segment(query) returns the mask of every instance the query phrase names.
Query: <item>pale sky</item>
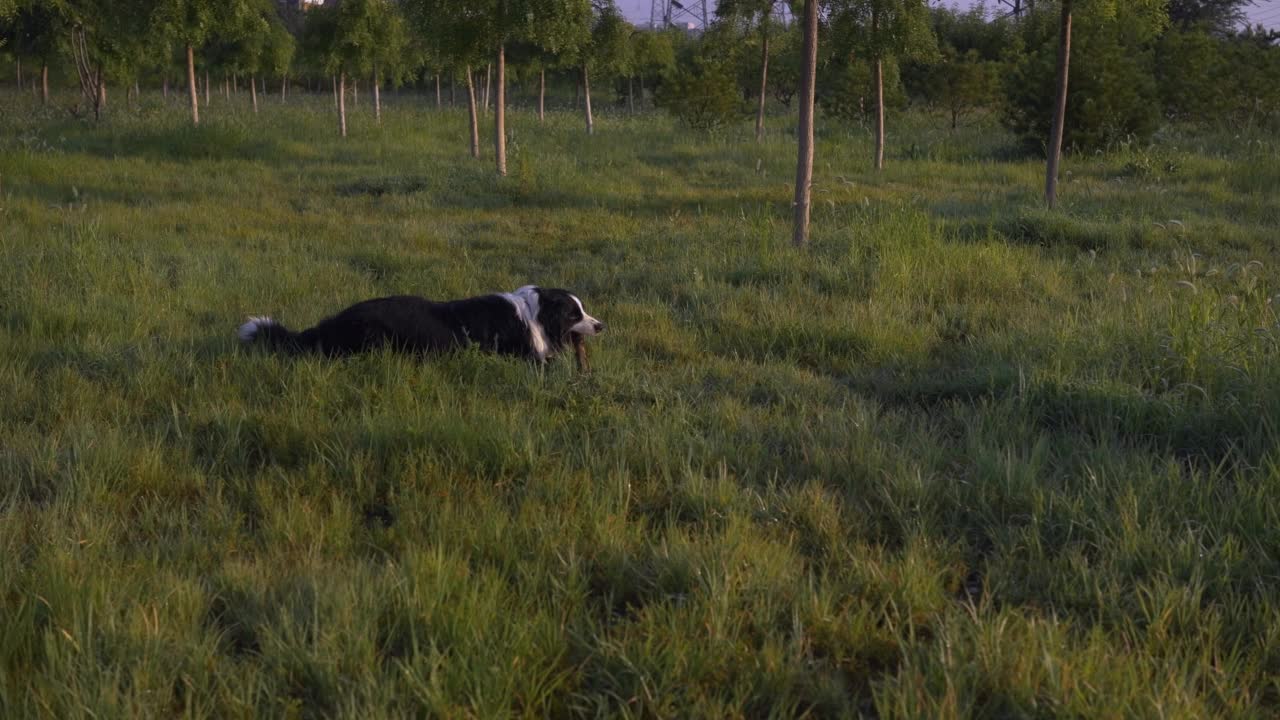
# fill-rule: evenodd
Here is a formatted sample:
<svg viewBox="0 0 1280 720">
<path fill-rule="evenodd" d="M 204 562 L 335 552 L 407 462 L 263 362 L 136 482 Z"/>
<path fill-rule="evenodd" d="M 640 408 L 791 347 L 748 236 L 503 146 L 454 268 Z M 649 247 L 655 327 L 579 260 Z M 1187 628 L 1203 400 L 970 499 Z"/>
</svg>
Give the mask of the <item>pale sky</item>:
<svg viewBox="0 0 1280 720">
<path fill-rule="evenodd" d="M 1260 23 L 1269 28 L 1280 28 L 1280 0 L 1256 0 L 1254 7 L 1247 10 L 1252 23 Z M 649 21 L 652 0 L 617 0 L 618 5 L 632 22 L 643 24 Z M 943 0 L 941 3 L 934 1 L 930 3 L 967 8 L 977 4 L 977 0 Z M 682 0 L 686 6 L 691 8 L 699 6 L 701 0 Z M 706 0 L 709 14 L 714 14 L 715 0 Z M 986 4 L 988 8 L 995 9 L 998 4 L 997 0 L 987 0 Z"/>
</svg>

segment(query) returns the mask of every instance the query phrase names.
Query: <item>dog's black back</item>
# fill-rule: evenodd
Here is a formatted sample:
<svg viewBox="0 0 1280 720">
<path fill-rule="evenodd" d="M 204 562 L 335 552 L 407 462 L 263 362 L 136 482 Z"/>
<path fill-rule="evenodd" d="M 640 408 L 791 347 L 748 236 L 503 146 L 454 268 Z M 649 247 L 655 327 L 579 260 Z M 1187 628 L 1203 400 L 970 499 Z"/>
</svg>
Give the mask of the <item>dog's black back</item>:
<svg viewBox="0 0 1280 720">
<path fill-rule="evenodd" d="M 471 344 L 504 354 L 526 355 L 531 352 L 527 328 L 511 310 L 511 304 L 500 296 L 491 295 L 449 302 L 433 302 L 417 296 L 396 296 L 369 300 L 358 303 L 298 334 L 298 343 L 302 348 L 340 355 L 386 346 L 408 352 L 436 352 Z"/>
<path fill-rule="evenodd" d="M 577 298 L 568 291 L 527 286 L 512 293 L 488 295 L 455 301 L 437 302 L 414 296 L 395 296 L 367 300 L 351 306 L 307 330 L 294 333 L 270 318 L 252 318 L 240 328 L 239 335 L 244 343 L 262 341 L 274 347 L 296 352 L 313 351 L 331 355 L 343 355 L 384 347 L 415 353 L 433 353 L 470 345 L 494 352 L 544 360 L 558 352 L 574 333 L 589 335 L 603 331 L 603 324 L 586 314 Z"/>
</svg>

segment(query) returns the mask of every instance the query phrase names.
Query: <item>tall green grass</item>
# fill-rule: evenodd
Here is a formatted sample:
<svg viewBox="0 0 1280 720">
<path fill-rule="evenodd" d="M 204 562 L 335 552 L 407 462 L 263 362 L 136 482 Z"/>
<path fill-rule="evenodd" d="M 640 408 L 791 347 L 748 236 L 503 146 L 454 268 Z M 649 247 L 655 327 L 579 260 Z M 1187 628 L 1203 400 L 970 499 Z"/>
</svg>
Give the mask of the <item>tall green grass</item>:
<svg viewBox="0 0 1280 720">
<path fill-rule="evenodd" d="M 0 96 L 0 715 L 5 717 L 518 716 L 733 717 L 1262 717 L 1280 712 L 1280 458 L 1276 453 L 1280 391 L 1274 140 L 1169 134 L 1152 146 L 1069 160 L 1060 212 L 1039 208 L 1040 164 L 1008 155 L 1009 138 L 985 123 L 952 134 L 936 119 L 909 115 L 893 125 L 886 172 L 869 173 L 870 134 L 825 122 L 819 141 L 812 249 L 787 246 L 793 145 L 782 116 L 760 146 L 745 125 L 714 136 L 688 135 L 662 116 L 604 113 L 592 138 L 573 114 L 513 112 L 509 178 L 465 157 L 465 115 L 390 96 L 381 128 L 359 107 L 347 142 L 337 139 L 325 97 L 265 102 L 260 116 L 216 98 L 198 130 L 157 97 L 91 125 Z M 233 333 L 246 314 L 269 313 L 298 328 L 369 295 L 408 292 L 443 298 L 512 288 L 530 282 L 573 288 L 611 329 L 592 343 L 592 375 L 466 352 L 423 363 L 384 352 L 337 362 L 241 350 Z"/>
</svg>

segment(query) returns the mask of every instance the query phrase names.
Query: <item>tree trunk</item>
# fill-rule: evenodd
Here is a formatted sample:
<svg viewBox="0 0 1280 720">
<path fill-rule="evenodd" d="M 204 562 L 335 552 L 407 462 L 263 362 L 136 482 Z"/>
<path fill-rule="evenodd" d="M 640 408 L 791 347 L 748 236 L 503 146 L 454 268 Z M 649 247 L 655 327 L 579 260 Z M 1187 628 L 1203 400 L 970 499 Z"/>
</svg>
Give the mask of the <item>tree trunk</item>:
<svg viewBox="0 0 1280 720">
<path fill-rule="evenodd" d="M 100 64 L 97 70 L 97 100 L 95 104 L 95 120 L 100 119 L 100 114 L 107 104 L 107 91 L 103 71 Z"/>
<path fill-rule="evenodd" d="M 336 75 L 334 75 L 332 80 L 333 96 L 334 106 L 336 110 L 338 107 L 338 80 Z"/>
<path fill-rule="evenodd" d="M 645 96 L 645 88 L 643 80 L 643 73 L 638 78 L 640 101 L 642 109 L 643 109 L 644 100 Z"/>
<path fill-rule="evenodd" d="M 41 72 L 41 97 L 43 105 L 47 105 L 49 101 L 48 67 L 48 64 L 43 64 Z"/>
<path fill-rule="evenodd" d="M 238 80 L 238 75 L 233 73 L 232 78 L 232 90 L 234 95 L 238 95 L 239 91 Z"/>
<path fill-rule="evenodd" d="M 373 78 L 373 83 L 374 105 L 376 123 L 380 125 L 381 121 L 380 87 L 378 72 L 375 66 Z"/>
<path fill-rule="evenodd" d="M 208 70 L 206 70 L 205 77 L 204 87 L 205 101 L 205 105 L 207 108 L 210 104 L 210 75 Z"/>
<path fill-rule="evenodd" d="M 24 87 L 24 82 L 23 77 L 21 60 L 17 58 L 16 62 L 17 78 L 17 86 L 19 91 L 22 91 Z"/>
<path fill-rule="evenodd" d="M 186 49 L 187 71 L 187 76 L 193 125 L 198 126 L 200 121 L 199 116 L 199 110 L 198 95 L 194 65 L 194 51 L 193 46 L 188 45 Z"/>
<path fill-rule="evenodd" d="M 762 64 L 759 98 L 756 119 L 755 132 L 757 143 L 762 142 L 764 131 L 764 122 L 767 93 L 767 80 L 769 53 L 769 40 L 767 29 L 768 16 L 767 13 L 761 22 L 762 34 L 762 52 L 761 56 Z"/>
<path fill-rule="evenodd" d="M 594 123 L 593 119 L 591 101 L 589 79 L 589 72 L 587 67 L 584 63 L 582 70 L 582 78 L 586 125 L 588 135 L 594 134 Z"/>
<path fill-rule="evenodd" d="M 353 85 L 352 89 L 353 95 L 353 106 L 358 107 L 358 87 L 359 83 L 357 78 L 353 78 Z"/>
<path fill-rule="evenodd" d="M 491 76 L 492 68 L 491 64 L 486 64 L 485 83 L 483 94 L 482 107 L 482 111 L 485 115 L 489 112 L 490 104 Z"/>
<path fill-rule="evenodd" d="M 281 79 L 281 98 L 282 104 L 287 101 L 288 75 L 284 74 Z"/>
<path fill-rule="evenodd" d="M 504 46 L 500 44 L 497 51 L 496 66 L 496 88 L 494 109 L 495 115 L 495 149 L 496 171 L 499 176 L 507 175 L 506 158 L 505 115 L 505 57 Z"/>
<path fill-rule="evenodd" d="M 477 107 L 475 86 L 470 65 L 466 66 L 466 88 L 468 99 L 470 142 L 470 153 L 473 158 L 479 158 L 480 154 Z"/>
<path fill-rule="evenodd" d="M 167 100 L 169 93 L 169 80 L 167 76 L 162 79 L 162 97 Z"/>
<path fill-rule="evenodd" d="M 875 168 L 878 172 L 883 169 L 884 161 L 885 135 L 885 120 L 883 74 L 883 61 L 877 57 L 875 64 L 876 105 L 875 128 Z"/>
<path fill-rule="evenodd" d="M 802 67 L 800 79 L 797 170 L 795 186 L 793 242 L 796 246 L 806 246 L 809 241 L 809 230 L 812 174 L 814 158 L 814 114 L 818 27 L 818 0 L 804 0 L 804 25 Z"/>
<path fill-rule="evenodd" d="M 258 112 L 258 99 L 256 89 L 256 75 L 251 75 L 250 79 L 251 83 L 251 96 L 253 111 L 256 115 Z"/>
<path fill-rule="evenodd" d="M 545 69 L 540 69 L 540 77 L 538 107 L 538 116 L 539 122 L 543 122 L 545 118 L 545 90 L 546 86 L 545 81 Z"/>
<path fill-rule="evenodd" d="M 627 95 L 628 111 L 631 115 L 635 113 L 633 86 L 633 77 L 628 77 Z"/>
<path fill-rule="evenodd" d="M 442 108 L 441 93 L 441 84 L 438 72 L 435 76 L 435 89 L 436 109 L 439 110 Z"/>
<path fill-rule="evenodd" d="M 229 77 L 224 74 L 224 99 L 230 101 L 230 82 Z"/>
<path fill-rule="evenodd" d="M 1068 86 L 1072 21 L 1073 0 L 1063 0 L 1062 7 L 1055 107 L 1047 156 L 1045 202 L 1051 210 L 1056 204 L 1058 174 L 1061 155 L 1068 91 Z"/>
<path fill-rule="evenodd" d="M 346 109 L 345 104 L 345 72 L 340 72 L 338 78 L 338 109 L 340 134 L 343 138 L 347 137 Z"/>
</svg>

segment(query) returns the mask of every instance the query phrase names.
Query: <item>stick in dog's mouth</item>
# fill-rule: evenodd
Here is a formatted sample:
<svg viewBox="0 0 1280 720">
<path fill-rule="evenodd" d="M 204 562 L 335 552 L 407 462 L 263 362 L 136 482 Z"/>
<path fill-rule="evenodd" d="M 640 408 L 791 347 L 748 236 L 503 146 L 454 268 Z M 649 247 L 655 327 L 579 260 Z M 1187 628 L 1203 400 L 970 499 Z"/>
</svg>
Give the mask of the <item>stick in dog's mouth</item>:
<svg viewBox="0 0 1280 720">
<path fill-rule="evenodd" d="M 570 338 L 575 350 L 575 355 L 579 372 L 590 372 L 590 367 L 588 361 L 584 335 L 577 333 L 570 333 Z"/>
</svg>

